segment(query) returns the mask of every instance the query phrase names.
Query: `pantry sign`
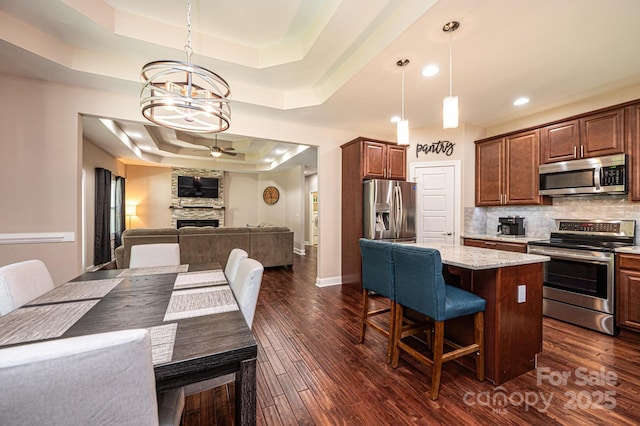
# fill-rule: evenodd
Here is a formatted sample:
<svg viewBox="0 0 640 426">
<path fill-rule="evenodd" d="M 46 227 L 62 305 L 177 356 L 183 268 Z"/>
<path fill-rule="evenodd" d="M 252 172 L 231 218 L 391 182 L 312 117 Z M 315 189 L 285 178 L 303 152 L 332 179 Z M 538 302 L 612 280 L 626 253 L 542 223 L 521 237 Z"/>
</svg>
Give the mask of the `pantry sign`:
<svg viewBox="0 0 640 426">
<path fill-rule="evenodd" d="M 437 141 L 430 144 L 416 144 L 416 158 L 418 158 L 420 152 L 427 154 L 431 153 L 436 154 L 444 154 L 447 156 L 452 156 L 455 144 L 455 143 L 448 141 Z"/>
</svg>

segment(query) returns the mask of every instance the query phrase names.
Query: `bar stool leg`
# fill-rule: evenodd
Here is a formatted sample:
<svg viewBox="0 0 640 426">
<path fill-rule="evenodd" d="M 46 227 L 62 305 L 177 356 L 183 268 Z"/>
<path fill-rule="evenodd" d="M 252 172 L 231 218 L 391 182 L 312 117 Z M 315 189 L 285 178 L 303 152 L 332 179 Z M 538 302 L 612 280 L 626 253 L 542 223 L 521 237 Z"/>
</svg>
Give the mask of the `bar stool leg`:
<svg viewBox="0 0 640 426">
<path fill-rule="evenodd" d="M 484 341 L 484 312 L 480 311 L 474 315 L 474 338 L 475 342 L 479 347 L 478 352 L 476 356 L 476 375 L 478 380 L 484 381 L 485 377 L 485 364 Z"/>
<path fill-rule="evenodd" d="M 392 361 L 394 346 L 394 342 L 396 330 L 395 324 L 396 318 L 396 314 L 397 304 L 392 299 L 390 302 L 389 331 L 388 329 L 388 340 L 387 355 L 386 360 L 387 364 L 391 363 Z"/>
<path fill-rule="evenodd" d="M 433 357 L 432 374 L 430 390 L 430 396 L 432 400 L 436 400 L 438 397 L 441 374 L 442 366 L 443 361 L 442 361 L 444 346 L 444 321 L 435 321 L 435 329 L 433 347 Z"/>
<path fill-rule="evenodd" d="M 362 304 L 363 308 L 362 315 L 362 322 L 359 343 L 362 343 L 364 340 L 367 321 L 369 308 L 369 303 L 368 290 L 363 288 L 362 293 Z"/>
</svg>

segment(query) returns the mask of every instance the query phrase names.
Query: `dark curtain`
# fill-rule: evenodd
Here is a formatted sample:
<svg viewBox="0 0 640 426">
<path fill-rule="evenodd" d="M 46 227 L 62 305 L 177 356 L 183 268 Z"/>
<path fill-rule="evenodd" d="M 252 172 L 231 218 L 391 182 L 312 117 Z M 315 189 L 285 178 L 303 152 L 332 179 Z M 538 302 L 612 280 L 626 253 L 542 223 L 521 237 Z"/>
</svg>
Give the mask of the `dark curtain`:
<svg viewBox="0 0 640 426">
<path fill-rule="evenodd" d="M 119 247 L 122 243 L 121 238 L 122 234 L 125 229 L 125 178 L 118 176 L 115 179 L 115 227 L 114 231 L 115 237 L 114 248 Z"/>
<path fill-rule="evenodd" d="M 95 236 L 94 259 L 94 265 L 100 265 L 111 261 L 110 226 L 111 188 L 111 171 L 100 168 L 95 168 Z"/>
</svg>

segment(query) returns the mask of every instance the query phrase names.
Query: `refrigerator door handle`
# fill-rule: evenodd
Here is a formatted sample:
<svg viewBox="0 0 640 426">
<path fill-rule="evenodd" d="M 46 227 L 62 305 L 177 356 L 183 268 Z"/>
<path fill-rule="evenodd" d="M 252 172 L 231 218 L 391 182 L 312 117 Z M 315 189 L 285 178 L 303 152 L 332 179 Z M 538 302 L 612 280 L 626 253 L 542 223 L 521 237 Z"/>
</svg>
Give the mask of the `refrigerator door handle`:
<svg viewBox="0 0 640 426">
<path fill-rule="evenodd" d="M 397 185 L 394 189 L 395 221 L 395 226 L 396 238 L 400 235 L 403 219 L 403 204 L 401 188 Z"/>
</svg>

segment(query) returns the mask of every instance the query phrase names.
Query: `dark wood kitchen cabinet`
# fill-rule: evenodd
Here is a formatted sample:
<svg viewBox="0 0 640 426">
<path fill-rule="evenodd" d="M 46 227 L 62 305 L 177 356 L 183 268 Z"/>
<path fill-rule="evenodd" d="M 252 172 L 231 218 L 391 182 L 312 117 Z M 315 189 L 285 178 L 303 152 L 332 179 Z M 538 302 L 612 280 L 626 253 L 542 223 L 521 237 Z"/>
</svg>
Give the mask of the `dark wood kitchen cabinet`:
<svg viewBox="0 0 640 426">
<path fill-rule="evenodd" d="M 406 147 L 386 142 L 367 140 L 366 139 L 359 142 L 362 153 L 361 160 L 362 179 L 381 179 L 406 180 Z"/>
<path fill-rule="evenodd" d="M 539 131 L 535 129 L 520 133 L 476 141 L 476 154 L 475 199 L 476 206 L 521 205 L 532 205 L 549 204 L 548 198 L 539 196 L 539 180 L 538 176 L 539 156 Z"/>
<path fill-rule="evenodd" d="M 590 114 L 577 118 L 543 127 L 540 131 L 540 160 L 541 164 L 563 161 L 624 153 L 624 134 L 623 130 L 624 120 L 624 108 L 615 108 Z"/>
<path fill-rule="evenodd" d="M 627 147 L 629 159 L 628 165 L 629 171 L 627 176 L 630 199 L 634 201 L 640 201 L 640 102 L 627 107 L 625 111 L 625 136 L 627 143 Z"/>
<path fill-rule="evenodd" d="M 360 285 L 361 275 L 361 263 L 359 241 L 363 233 L 363 179 L 374 179 L 406 180 L 406 153 L 408 146 L 399 146 L 394 143 L 360 137 L 341 145 L 342 153 L 342 189 L 341 252 L 342 284 L 353 285 Z"/>
<path fill-rule="evenodd" d="M 640 255 L 618 253 L 616 256 L 616 325 L 624 329 L 640 332 Z"/>
</svg>

